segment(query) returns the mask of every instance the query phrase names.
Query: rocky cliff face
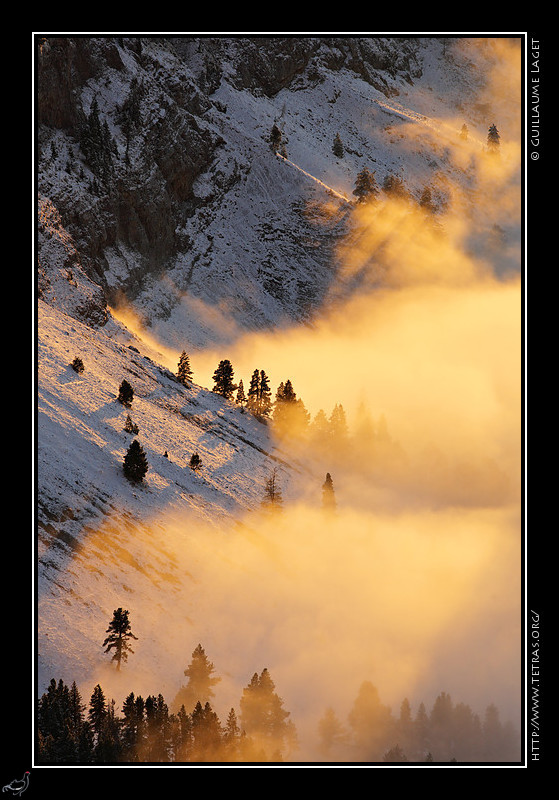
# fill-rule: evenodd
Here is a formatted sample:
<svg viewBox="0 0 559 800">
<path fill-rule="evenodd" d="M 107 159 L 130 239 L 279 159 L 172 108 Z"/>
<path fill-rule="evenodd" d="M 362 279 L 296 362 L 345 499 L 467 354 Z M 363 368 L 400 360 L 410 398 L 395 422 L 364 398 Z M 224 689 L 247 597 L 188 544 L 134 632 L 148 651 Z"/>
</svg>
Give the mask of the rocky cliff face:
<svg viewBox="0 0 559 800">
<path fill-rule="evenodd" d="M 302 83 L 322 80 L 322 69 L 337 71 L 346 67 L 388 96 L 397 92 L 390 79 L 400 75 L 409 81 L 421 75 L 421 62 L 417 39 L 410 37 L 386 38 L 262 36 L 232 38 L 214 37 L 195 39 L 180 37 L 170 40 L 180 58 L 189 59 L 195 50 L 203 63 L 204 89 L 211 94 L 225 76 L 225 65 L 230 65 L 226 76 L 237 88 L 263 92 L 266 96 L 273 96 L 299 79 Z"/>
<path fill-rule="evenodd" d="M 417 42 L 412 39 L 355 39 L 348 37 L 39 37 L 37 60 L 38 183 L 40 216 L 44 223 L 46 207 L 57 214 L 56 230 L 72 243 L 72 257 L 90 285 L 86 297 L 71 302 L 74 309 L 86 309 L 86 320 L 104 320 L 106 304 L 124 295 L 129 299 L 139 295 L 152 279 L 173 268 L 177 290 L 202 294 L 208 280 L 207 265 L 211 262 L 216 270 L 213 278 L 219 295 L 218 275 L 237 266 L 217 260 L 209 227 L 233 189 L 247 183 L 249 174 L 261 184 L 288 180 L 263 162 L 270 159 L 268 130 L 241 130 L 237 119 L 233 125 L 226 105 L 232 91 L 250 101 L 269 100 L 285 89 L 302 92 L 323 83 L 328 75 L 345 69 L 387 95 L 396 93 L 398 82 L 408 82 L 421 73 Z M 253 283 L 258 298 L 245 301 L 257 317 L 267 315 L 260 310 L 271 303 L 280 315 L 304 315 L 327 285 L 331 241 L 310 221 L 303 204 L 290 205 L 279 236 L 269 204 L 257 225 L 260 250 L 250 269 L 244 256 L 241 279 Z M 38 244 L 40 287 L 44 297 L 60 277 L 59 236 L 43 223 Z M 286 262 L 294 256 L 303 269 L 295 284 Z M 271 224 L 277 234 L 267 250 L 260 247 Z M 277 105 L 265 107 L 271 124 L 278 119 Z M 238 225 L 246 227 L 246 216 L 241 214 Z M 301 249 L 301 241 L 313 244 Z"/>
<path fill-rule="evenodd" d="M 175 231 L 177 219 L 189 212 L 193 179 L 208 165 L 217 143 L 216 137 L 200 126 L 189 109 L 190 101 L 184 86 L 177 101 L 166 90 L 166 83 L 152 74 L 156 67 L 139 47 L 119 47 L 114 39 L 64 38 L 46 41 L 39 46 L 37 112 L 39 123 L 39 188 L 57 208 L 64 225 L 74 237 L 88 273 L 106 292 L 109 288 L 104 278 L 107 248 L 118 246 L 132 250 L 140 265 L 131 270 L 124 288 L 128 288 L 143 274 L 165 263 L 177 250 Z M 196 113 L 201 113 L 204 104 L 194 103 Z M 65 172 L 68 178 L 65 182 L 59 179 Z M 180 79 L 175 70 L 174 80 Z"/>
</svg>

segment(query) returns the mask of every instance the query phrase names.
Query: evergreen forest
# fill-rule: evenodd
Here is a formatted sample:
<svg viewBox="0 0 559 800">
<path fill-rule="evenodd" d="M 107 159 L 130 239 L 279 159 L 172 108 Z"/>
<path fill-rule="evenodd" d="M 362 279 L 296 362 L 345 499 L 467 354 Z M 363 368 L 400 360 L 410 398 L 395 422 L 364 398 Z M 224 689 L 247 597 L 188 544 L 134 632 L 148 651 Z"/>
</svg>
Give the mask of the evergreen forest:
<svg viewBox="0 0 559 800">
<path fill-rule="evenodd" d="M 97 684 L 86 703 L 74 681 L 71 685 L 53 678 L 38 702 L 37 725 L 37 761 L 39 765 L 64 765 L 210 763 L 262 763 L 275 764 L 304 762 L 312 752 L 312 763 L 408 764 L 467 763 L 504 763 L 518 761 L 520 756 L 519 735 L 511 723 L 502 721 L 498 707 L 491 703 L 480 716 L 466 703 L 456 702 L 444 691 L 440 692 L 430 709 L 421 701 L 415 709 L 405 697 L 396 712 L 382 702 L 378 689 L 369 680 L 362 683 L 352 705 L 342 717 L 330 705 L 316 722 L 314 742 L 300 742 L 296 727 L 267 668 L 255 673 L 242 691 L 237 708 L 232 707 L 224 719 L 220 719 L 214 708 L 214 688 L 221 680 L 200 643 L 193 652 L 191 661 L 184 671 L 187 680 L 170 703 L 160 694 L 143 697 L 130 690 L 120 708 Z"/>
</svg>

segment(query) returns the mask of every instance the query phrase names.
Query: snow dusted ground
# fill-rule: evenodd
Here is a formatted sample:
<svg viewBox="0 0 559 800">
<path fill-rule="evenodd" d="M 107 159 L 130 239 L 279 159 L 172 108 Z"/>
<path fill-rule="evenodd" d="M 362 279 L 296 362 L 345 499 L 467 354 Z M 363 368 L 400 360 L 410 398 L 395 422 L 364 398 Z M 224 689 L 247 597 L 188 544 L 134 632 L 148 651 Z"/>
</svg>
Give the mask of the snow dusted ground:
<svg viewBox="0 0 559 800">
<path fill-rule="evenodd" d="M 228 110 L 224 113 L 209 112 L 204 119 L 225 140 L 212 171 L 198 180 L 195 189 L 198 198 L 214 198 L 213 174 L 241 177 L 216 203 L 188 220 L 180 232 L 192 245 L 161 278 L 149 279 L 134 301 L 134 309 L 160 343 L 176 348 L 185 340 L 201 352 L 209 345 L 224 345 L 251 331 L 313 321 L 340 275 L 338 243 L 355 233 L 347 200 L 353 201 L 356 176 L 364 166 L 374 173 L 380 187 L 387 175 L 399 175 L 417 202 L 426 186 L 431 188 L 436 203 L 458 202 L 452 186 L 459 186 L 466 213 L 476 234 L 469 246 L 482 254 L 493 234 L 494 216 L 488 216 L 483 201 L 487 189 L 476 180 L 475 159 L 484 152 L 490 122 L 499 119 L 504 143 L 517 137 L 514 96 L 492 95 L 486 98 L 488 71 L 493 65 L 491 52 L 477 52 L 477 64 L 468 53 L 444 59 L 440 42 L 425 45 L 424 75 L 413 86 L 399 80 L 397 96 L 389 98 L 351 72 L 325 72 L 319 84 L 282 90 L 275 97 L 255 96 L 223 82 L 213 98 Z M 519 234 L 515 217 L 504 213 L 498 223 L 512 247 L 502 248 L 496 270 L 519 269 Z M 287 160 L 271 153 L 268 141 L 273 124 L 280 128 Z M 337 133 L 342 137 L 344 156 L 337 159 L 331 150 Z M 459 134 L 464 123 L 469 127 L 468 145 L 461 146 Z M 122 268 L 121 260 L 115 256 L 114 267 Z"/>
<path fill-rule="evenodd" d="M 135 348 L 142 346 L 114 322 L 100 333 L 39 302 L 38 436 L 39 518 L 37 596 L 39 694 L 54 677 L 77 682 L 86 699 L 98 682 L 120 703 L 129 690 L 145 695 L 163 693 L 169 705 L 184 679 L 183 671 L 199 638 L 209 654 L 231 650 L 221 667 L 220 716 L 238 702 L 241 688 L 260 665 L 258 615 L 247 641 L 248 655 L 235 645 L 234 627 L 220 634 L 215 614 L 242 628 L 245 622 L 220 605 L 230 589 L 240 603 L 251 603 L 250 595 L 241 601 L 247 591 L 259 596 L 261 557 L 274 545 L 257 533 L 265 482 L 275 468 L 286 501 L 294 498 L 309 479 L 309 470 L 273 444 L 266 426 L 204 387 L 180 385 L 168 370 Z M 133 631 L 139 638 L 129 664 L 118 676 L 101 646 L 114 608 L 130 608 Z M 129 483 L 122 472 L 123 455 L 135 437 L 146 451 L 149 469 L 141 486 Z M 118 387 L 124 378 L 134 387 L 134 398 L 130 410 L 117 401 Z M 202 469 L 192 472 L 188 460 L 195 451 L 202 458 Z M 136 436 L 123 430 L 128 413 L 140 430 Z M 84 362 L 84 371 L 78 375 L 70 365 L 77 354 Z M 233 530 L 240 539 L 232 551 L 230 538 Z"/>
</svg>

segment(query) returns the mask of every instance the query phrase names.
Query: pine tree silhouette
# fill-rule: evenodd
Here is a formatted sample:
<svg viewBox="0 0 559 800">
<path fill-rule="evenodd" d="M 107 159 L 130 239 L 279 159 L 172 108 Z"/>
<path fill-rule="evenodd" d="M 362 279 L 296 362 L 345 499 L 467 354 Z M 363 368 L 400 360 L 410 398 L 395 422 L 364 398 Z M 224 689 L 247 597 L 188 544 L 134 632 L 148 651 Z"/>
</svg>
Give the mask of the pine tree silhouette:
<svg viewBox="0 0 559 800">
<path fill-rule="evenodd" d="M 204 703 L 212 701 L 214 696 L 214 688 L 222 679 L 214 675 L 215 669 L 214 665 L 208 658 L 202 646 L 199 643 L 192 653 L 191 661 L 184 671 L 184 675 L 188 678 L 187 686 L 182 686 L 179 690 L 173 704 L 177 709 L 184 705 L 186 709 L 192 710 L 197 702 Z"/>
<path fill-rule="evenodd" d="M 255 369 L 252 375 L 247 396 L 247 407 L 255 416 L 260 418 L 268 416 L 272 407 L 271 394 L 268 377 L 264 370 Z"/>
<path fill-rule="evenodd" d="M 132 403 L 134 395 L 133 389 L 129 382 L 124 379 L 121 383 L 119 389 L 118 397 L 118 401 L 126 407 L 130 407 Z"/>
<path fill-rule="evenodd" d="M 114 648 L 115 652 L 112 657 L 112 661 L 116 661 L 117 670 L 120 670 L 121 663 L 127 661 L 129 652 L 134 653 L 131 647 L 128 640 L 138 638 L 131 632 L 131 628 L 129 620 L 129 611 L 119 608 L 113 611 L 113 617 L 106 631 L 109 634 L 103 642 L 103 647 L 106 647 L 105 654 Z"/>
<path fill-rule="evenodd" d="M 493 154 L 497 154 L 499 152 L 500 144 L 500 136 L 497 128 L 495 124 L 492 124 L 489 128 L 488 132 L 487 143 L 488 151 Z"/>
<path fill-rule="evenodd" d="M 219 362 L 217 369 L 213 373 L 214 386 L 212 391 L 220 395 L 226 399 L 232 399 L 234 391 L 238 388 L 233 381 L 233 376 L 234 374 L 231 362 L 227 359 L 226 359 Z"/>
<path fill-rule="evenodd" d="M 146 456 L 144 451 L 137 439 L 133 439 L 124 458 L 123 469 L 126 478 L 133 483 L 140 483 L 143 479 L 149 468 Z"/>
<path fill-rule="evenodd" d="M 370 172 L 367 167 L 363 167 L 357 176 L 353 193 L 357 198 L 357 203 L 363 203 L 375 197 L 378 193 L 378 186 L 374 176 L 374 172 Z"/>
<path fill-rule="evenodd" d="M 282 492 L 277 479 L 277 471 L 275 468 L 265 484 L 265 495 L 261 505 L 270 510 L 276 511 L 281 509 L 283 501 Z"/>
<path fill-rule="evenodd" d="M 202 466 L 202 462 L 200 457 L 198 453 L 195 453 L 191 456 L 189 464 L 190 468 L 194 471 L 198 471 Z"/>
<path fill-rule="evenodd" d="M 190 365 L 189 357 L 184 350 L 179 359 L 178 366 L 177 377 L 180 382 L 184 385 L 186 385 L 192 381 L 193 374 Z"/>
<path fill-rule="evenodd" d="M 327 511 L 333 511 L 336 507 L 336 502 L 331 474 L 327 472 L 325 480 L 322 486 L 322 507 Z"/>
</svg>

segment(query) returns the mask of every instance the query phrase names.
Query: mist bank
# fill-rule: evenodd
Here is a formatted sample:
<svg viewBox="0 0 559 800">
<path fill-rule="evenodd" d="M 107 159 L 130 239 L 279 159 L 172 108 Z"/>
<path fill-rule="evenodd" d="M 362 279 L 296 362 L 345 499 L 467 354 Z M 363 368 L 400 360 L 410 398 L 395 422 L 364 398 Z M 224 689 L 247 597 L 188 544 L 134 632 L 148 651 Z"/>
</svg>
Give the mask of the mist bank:
<svg viewBox="0 0 559 800">
<path fill-rule="evenodd" d="M 83 696 L 88 697 L 98 683 L 120 709 L 129 691 L 145 697 L 162 693 L 173 712 L 172 701 L 185 679 L 184 673 L 196 645 L 201 641 L 220 678 L 210 702 L 212 709 L 224 723 L 232 707 L 239 716 L 239 700 L 253 673 L 268 670 L 297 734 L 298 748 L 288 756 L 296 762 L 320 758 L 318 724 L 330 708 L 347 729 L 350 713 L 365 682 L 376 688 L 380 702 L 397 720 L 402 702 L 407 697 L 415 717 L 422 702 L 429 711 L 442 691 L 456 704 L 467 704 L 482 720 L 486 707 L 496 704 L 503 724 L 510 720 L 519 730 L 521 657 L 520 638 L 521 608 L 518 519 L 514 509 L 452 509 L 417 512 L 372 513 L 346 508 L 343 490 L 336 490 L 336 511 L 285 502 L 273 512 L 262 506 L 231 526 L 210 530 L 178 510 L 152 521 L 175 560 L 174 579 L 167 582 L 159 575 L 158 600 L 135 590 L 133 571 L 126 573 L 127 590 L 124 596 L 137 640 L 127 663 L 117 672 L 100 648 L 104 627 L 98 619 L 97 657 L 91 659 L 89 677 L 78 683 Z M 140 535 L 134 534 L 137 560 L 143 564 Z M 355 753 L 342 750 L 341 760 L 355 760 Z M 90 636 L 95 634 L 90 616 Z M 64 679 L 71 681 L 71 667 Z"/>
<path fill-rule="evenodd" d="M 203 641 L 215 662 L 227 664 L 230 695 L 220 708 L 235 700 L 249 663 L 269 667 L 300 730 L 311 731 L 327 704 L 342 716 L 366 679 L 378 687 L 384 702 L 395 708 L 405 696 L 412 702 L 431 702 L 441 690 L 479 709 L 495 701 L 505 716 L 519 722 L 521 658 L 521 279 L 514 269 L 496 270 L 487 251 L 481 260 L 470 248 L 474 228 L 461 224 L 455 200 L 445 214 L 429 215 L 408 199 L 390 198 L 355 208 L 360 236 L 341 249 L 339 279 L 330 301 L 310 326 L 290 326 L 270 332 L 233 336 L 229 346 L 191 352 L 194 380 L 210 387 L 218 361 L 227 357 L 246 386 L 254 369 L 265 369 L 273 389 L 289 378 L 309 414 L 305 424 L 276 428 L 273 418 L 266 423 L 284 461 L 305 465 L 305 475 L 280 469 L 277 477 L 285 498 L 281 514 L 270 516 L 252 512 L 222 536 L 186 535 L 189 568 L 196 577 L 196 597 L 191 599 L 191 641 Z M 320 430 L 316 418 L 324 410 L 327 420 L 336 404 L 347 412 L 347 431 L 340 437 Z M 332 474 L 337 499 L 335 517 L 325 517 L 321 505 L 321 487 L 326 471 Z M 179 351 L 169 352 L 169 367 L 175 369 Z"/>
</svg>

